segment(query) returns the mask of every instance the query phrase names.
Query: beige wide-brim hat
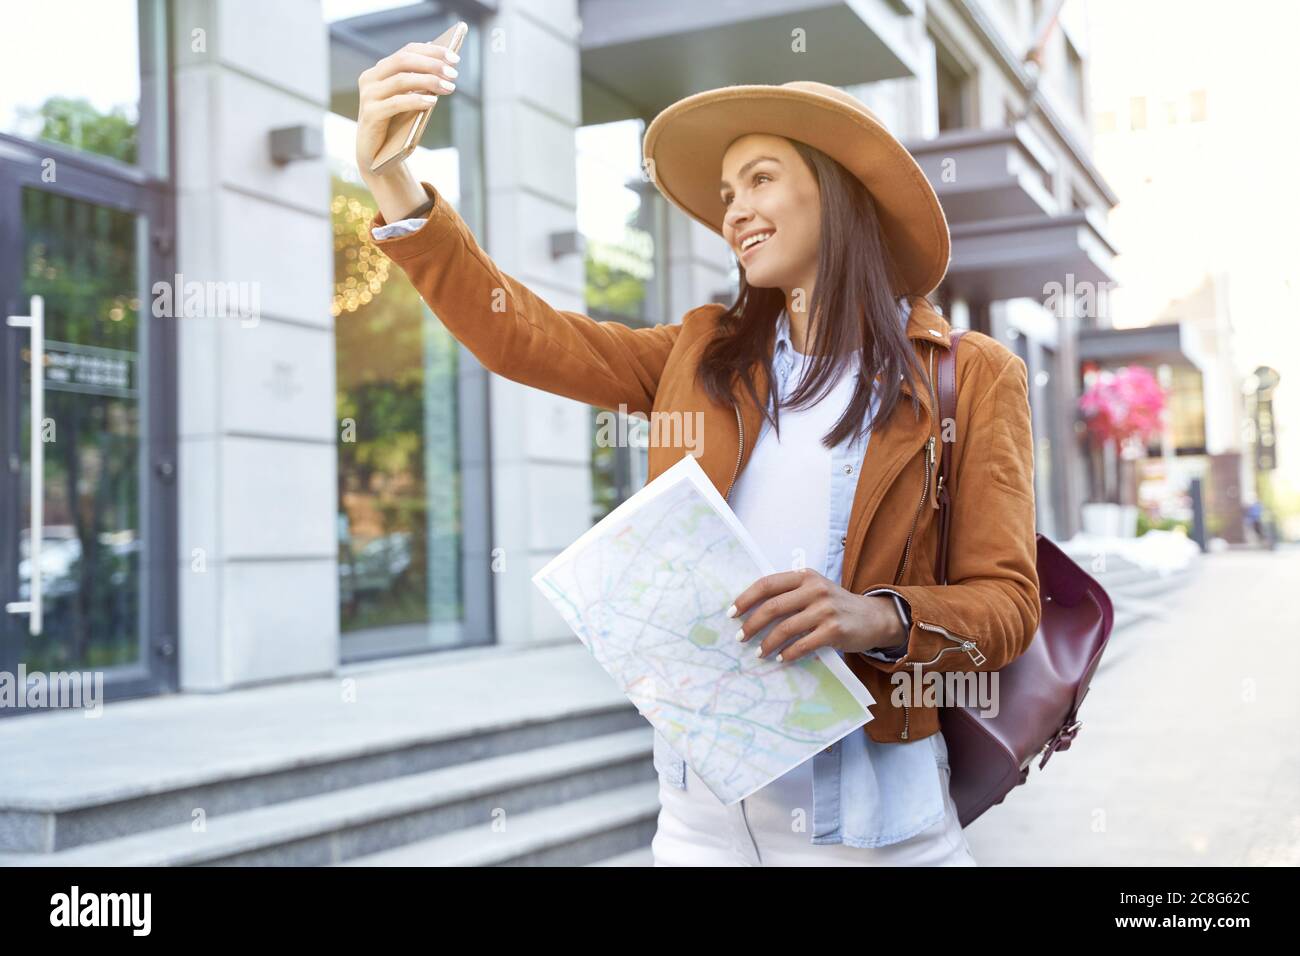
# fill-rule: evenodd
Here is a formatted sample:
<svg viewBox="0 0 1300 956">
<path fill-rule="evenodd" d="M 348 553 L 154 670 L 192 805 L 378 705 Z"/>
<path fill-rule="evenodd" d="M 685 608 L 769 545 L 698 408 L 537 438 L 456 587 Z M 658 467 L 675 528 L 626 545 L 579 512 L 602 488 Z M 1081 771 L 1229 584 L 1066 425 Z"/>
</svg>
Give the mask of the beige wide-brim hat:
<svg viewBox="0 0 1300 956">
<path fill-rule="evenodd" d="M 900 294 L 927 295 L 939 286 L 948 268 L 951 248 L 947 221 L 934 190 L 914 159 L 871 110 L 851 95 L 833 86 L 811 81 L 796 81 L 778 85 L 735 85 L 693 94 L 664 109 L 650 124 L 644 138 L 643 153 L 650 178 L 669 201 L 721 236 L 726 209 L 720 196 L 721 163 L 726 150 L 739 136 L 755 133 L 773 134 L 807 143 L 833 158 L 864 183 L 874 199 L 882 228 L 905 285 Z"/>
</svg>

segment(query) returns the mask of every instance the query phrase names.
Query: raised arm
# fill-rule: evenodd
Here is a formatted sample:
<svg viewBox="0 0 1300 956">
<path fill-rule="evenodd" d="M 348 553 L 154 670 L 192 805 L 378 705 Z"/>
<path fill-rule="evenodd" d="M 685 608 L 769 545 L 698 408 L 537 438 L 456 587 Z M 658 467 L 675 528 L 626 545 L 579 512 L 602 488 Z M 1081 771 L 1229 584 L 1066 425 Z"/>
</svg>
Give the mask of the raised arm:
<svg viewBox="0 0 1300 956">
<path fill-rule="evenodd" d="M 420 184 L 434 204 L 422 228 L 409 234 L 376 241 L 376 245 L 407 273 L 418 292 L 451 333 L 470 350 L 487 369 L 515 381 L 603 408 L 650 414 L 661 375 L 682 327 L 679 323 L 635 330 L 617 321 L 597 321 L 578 312 L 555 309 L 522 282 L 503 271 L 484 252 L 459 214 L 430 183 Z M 373 219 L 372 228 L 382 227 L 387 221 L 381 212 Z"/>
<path fill-rule="evenodd" d="M 405 271 L 419 293 L 445 326 L 488 370 L 524 384 L 603 408 L 650 415 L 663 369 L 682 328 L 679 323 L 635 330 L 615 321 L 599 322 L 581 313 L 554 309 L 520 281 L 500 270 L 481 248 L 457 211 L 428 183 L 417 182 L 403 162 L 380 175 L 369 171 L 395 115 L 432 105 L 435 97 L 452 96 L 458 55 L 433 43 L 411 43 L 364 71 L 359 78 L 359 106 L 356 149 L 358 169 L 380 208 L 371 229 L 406 217 L 426 215 L 423 226 L 409 233 L 376 240 L 377 247 Z"/>
</svg>

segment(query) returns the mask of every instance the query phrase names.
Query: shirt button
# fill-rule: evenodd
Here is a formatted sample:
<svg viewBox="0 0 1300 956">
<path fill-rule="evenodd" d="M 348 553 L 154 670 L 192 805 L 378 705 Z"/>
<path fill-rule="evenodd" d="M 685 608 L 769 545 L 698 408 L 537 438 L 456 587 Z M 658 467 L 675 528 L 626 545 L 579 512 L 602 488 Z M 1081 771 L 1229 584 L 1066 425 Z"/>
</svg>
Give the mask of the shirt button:
<svg viewBox="0 0 1300 956">
<path fill-rule="evenodd" d="M 846 546 L 847 540 L 847 535 L 842 535 L 840 539 L 840 543 L 841 547 Z"/>
<path fill-rule="evenodd" d="M 844 467 L 844 474 L 852 474 L 852 465 L 847 465 L 847 463 Z"/>
</svg>

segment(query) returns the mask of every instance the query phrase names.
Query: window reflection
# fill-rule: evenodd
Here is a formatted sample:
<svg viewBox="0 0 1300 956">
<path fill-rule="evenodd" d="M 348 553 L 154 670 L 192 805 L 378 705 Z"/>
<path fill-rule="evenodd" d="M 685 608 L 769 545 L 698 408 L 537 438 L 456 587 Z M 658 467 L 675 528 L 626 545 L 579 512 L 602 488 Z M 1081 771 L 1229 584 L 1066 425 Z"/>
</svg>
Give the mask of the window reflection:
<svg viewBox="0 0 1300 956">
<path fill-rule="evenodd" d="M 458 424 L 458 343 L 434 316 L 400 268 L 380 252 L 368 235 L 376 205 L 343 152 L 351 147 L 354 124 L 332 114 L 325 128 L 333 165 L 331 215 L 334 244 L 334 291 L 331 308 L 335 317 L 338 443 L 338 509 L 340 621 L 345 657 L 354 658 L 458 645 L 463 642 L 462 522 L 461 463 Z M 446 195 L 454 202 L 456 177 L 443 171 L 457 166 L 456 150 L 421 150 L 413 163 L 417 176 L 447 186 Z"/>
<path fill-rule="evenodd" d="M 21 194 L 25 252 L 24 296 L 39 294 L 45 298 L 45 417 L 44 514 L 40 571 L 44 594 L 43 635 L 28 640 L 20 655 L 29 669 L 47 671 L 110 667 L 139 661 L 142 588 L 140 452 L 141 448 L 138 263 L 139 223 L 134 215 L 30 188 Z M 25 503 L 30 501 L 30 461 L 24 460 L 21 496 L 25 515 L 19 543 L 19 600 L 28 600 L 31 592 L 31 537 Z M 30 374 L 24 374 L 22 390 L 23 432 L 18 447 L 28 446 Z M 23 346 L 24 365 L 30 365 L 30 351 Z"/>
<path fill-rule="evenodd" d="M 6 8 L 4 29 L 0 29 L 0 131 L 34 141 L 52 142 L 84 152 L 164 173 L 163 98 L 166 82 L 163 6 L 159 0 L 120 0 L 111 4 L 47 0 L 40 3 L 16 4 Z"/>
<path fill-rule="evenodd" d="M 632 327 L 646 327 L 667 320 L 660 305 L 663 300 L 657 246 L 659 207 L 653 185 L 640 172 L 641 121 L 633 120 L 585 127 L 577 131 L 578 195 L 578 225 L 586 241 L 585 294 L 586 314 L 599 321 L 616 320 Z M 615 427 L 600 428 L 612 413 L 592 408 L 592 521 L 599 521 L 644 484 L 647 467 L 648 424 L 631 419 Z M 622 436 L 613 444 L 601 436 Z"/>
</svg>

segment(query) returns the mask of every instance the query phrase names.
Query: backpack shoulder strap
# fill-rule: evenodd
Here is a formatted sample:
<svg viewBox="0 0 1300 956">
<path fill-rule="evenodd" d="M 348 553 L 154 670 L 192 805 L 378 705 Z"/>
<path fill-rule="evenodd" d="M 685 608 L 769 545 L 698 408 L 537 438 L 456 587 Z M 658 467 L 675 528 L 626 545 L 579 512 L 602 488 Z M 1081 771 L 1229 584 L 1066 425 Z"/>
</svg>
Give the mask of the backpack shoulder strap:
<svg viewBox="0 0 1300 956">
<path fill-rule="evenodd" d="M 935 501 L 939 511 L 939 535 L 936 555 L 935 578 L 938 584 L 947 584 L 947 561 L 951 505 L 949 488 L 952 472 L 952 442 L 943 441 L 945 422 L 956 420 L 957 393 L 956 370 L 956 354 L 964 329 L 950 331 L 950 348 L 941 351 L 936 378 L 939 412 L 938 425 L 942 450 L 940 455 L 935 492 Z"/>
</svg>

